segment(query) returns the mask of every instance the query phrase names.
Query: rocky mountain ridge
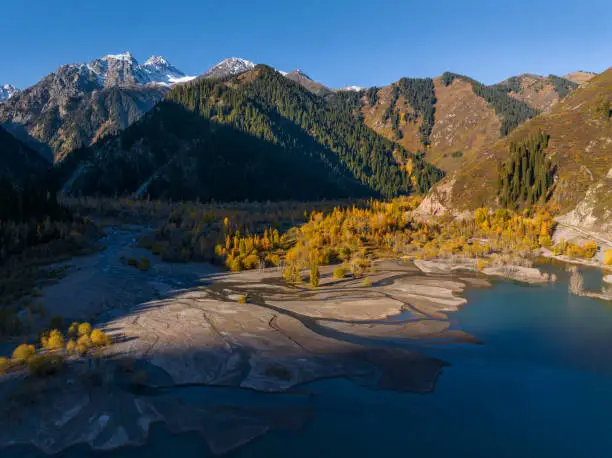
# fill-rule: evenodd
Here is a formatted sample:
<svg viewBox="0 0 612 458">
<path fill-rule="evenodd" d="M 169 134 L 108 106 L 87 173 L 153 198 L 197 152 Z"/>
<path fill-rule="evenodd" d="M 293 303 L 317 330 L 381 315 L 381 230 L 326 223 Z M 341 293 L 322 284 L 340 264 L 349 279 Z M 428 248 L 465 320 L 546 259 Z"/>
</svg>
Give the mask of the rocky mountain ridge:
<svg viewBox="0 0 612 458">
<path fill-rule="evenodd" d="M 167 94 L 170 86 L 192 80 L 162 57 L 154 55 L 142 65 L 127 51 L 123 54 L 109 55 L 85 64 L 70 64 L 62 66 L 36 84 L 14 95 L 0 106 L 0 124 L 42 155 L 48 161 L 60 160 L 73 150 L 90 144 L 105 136 L 124 129 L 147 112 Z"/>
</svg>

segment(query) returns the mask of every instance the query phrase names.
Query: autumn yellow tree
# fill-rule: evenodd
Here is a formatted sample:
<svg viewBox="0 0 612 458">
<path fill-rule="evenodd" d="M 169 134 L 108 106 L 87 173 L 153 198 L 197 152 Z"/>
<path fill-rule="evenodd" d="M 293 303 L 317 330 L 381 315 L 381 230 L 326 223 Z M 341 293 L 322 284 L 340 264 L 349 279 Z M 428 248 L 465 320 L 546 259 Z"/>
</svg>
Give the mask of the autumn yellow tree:
<svg viewBox="0 0 612 458">
<path fill-rule="evenodd" d="M 58 330 L 54 329 L 47 335 L 43 335 L 41 339 L 41 343 L 42 347 L 46 349 L 51 351 L 58 350 L 64 348 L 65 342 L 63 334 Z"/>
<path fill-rule="evenodd" d="M 22 344 L 17 347 L 13 352 L 12 357 L 14 361 L 21 362 L 27 362 L 36 352 L 35 345 Z"/>
</svg>

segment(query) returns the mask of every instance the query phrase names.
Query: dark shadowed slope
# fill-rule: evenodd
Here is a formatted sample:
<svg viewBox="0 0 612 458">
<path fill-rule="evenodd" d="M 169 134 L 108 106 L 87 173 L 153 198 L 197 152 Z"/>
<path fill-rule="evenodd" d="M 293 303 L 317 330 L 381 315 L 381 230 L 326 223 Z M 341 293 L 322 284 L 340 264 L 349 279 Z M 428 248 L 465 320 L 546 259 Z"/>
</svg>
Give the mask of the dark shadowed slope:
<svg viewBox="0 0 612 458">
<path fill-rule="evenodd" d="M 348 104 L 328 103 L 269 67 L 259 66 L 228 81 L 202 80 L 174 88 L 167 98 L 142 120 L 117 136 L 77 153 L 63 166 L 73 175 L 65 189 L 74 193 L 97 194 L 149 194 L 156 197 L 215 199 L 220 200 L 253 199 L 306 199 L 374 195 L 390 196 L 425 191 L 442 176 L 441 172 L 368 128 Z M 399 165 L 399 161 L 410 162 L 409 171 Z"/>
<path fill-rule="evenodd" d="M 20 180 L 30 175 L 44 170 L 48 165 L 36 152 L 21 142 L 1 127 L 0 128 L 0 176 L 8 176 L 13 179 Z"/>
</svg>

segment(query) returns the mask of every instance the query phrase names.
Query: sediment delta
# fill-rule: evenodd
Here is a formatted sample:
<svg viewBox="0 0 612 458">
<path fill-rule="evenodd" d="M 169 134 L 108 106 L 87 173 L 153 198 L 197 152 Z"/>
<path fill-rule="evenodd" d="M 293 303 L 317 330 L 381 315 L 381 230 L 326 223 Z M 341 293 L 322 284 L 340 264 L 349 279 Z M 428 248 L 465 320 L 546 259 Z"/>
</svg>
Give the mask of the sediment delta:
<svg viewBox="0 0 612 458">
<path fill-rule="evenodd" d="M 127 250 L 115 247 L 130 239 L 130 234 L 118 230 L 107 239 L 107 250 L 79 260 L 61 281 L 44 292 L 54 313 L 65 307 L 74 316 L 92 316 L 115 340 L 100 362 L 86 364 L 80 359 L 68 361 L 65 372 L 48 381 L 8 378 L 0 386 L 3 410 L 0 447 L 29 443 L 51 454 L 77 444 L 87 444 L 94 449 L 106 450 L 145 442 L 152 422 L 164 422 L 172 432 L 201 431 L 214 453 L 225 453 L 268 431 L 285 427 L 284 418 L 294 418 L 289 423 L 298 429 L 312 414 L 298 405 L 280 413 L 274 408 L 258 409 L 234 404 L 230 399 L 207 401 L 206 406 L 174 399 L 184 389 L 201 390 L 220 389 L 234 392 L 273 393 L 277 396 L 293 396 L 297 386 L 321 379 L 343 377 L 372 388 L 423 393 L 432 391 L 446 362 L 414 350 L 415 341 L 476 342 L 471 336 L 451 328 L 446 312 L 454 311 L 466 302 L 460 295 L 467 285 L 486 286 L 482 280 L 423 275 L 412 265 L 389 261 L 376 263 L 366 282 L 361 278 L 334 279 L 331 267 L 321 268 L 321 286 L 315 290 L 306 285 L 288 286 L 277 269 L 226 274 L 206 265 L 173 266 L 155 262 L 149 272 L 140 272 L 113 259 Z M 103 301 L 68 295 L 71 288 L 87 281 L 89 291 L 104 291 Z M 238 302 L 244 296 L 248 303 Z M 135 367 L 126 372 L 126 365 Z"/>
</svg>

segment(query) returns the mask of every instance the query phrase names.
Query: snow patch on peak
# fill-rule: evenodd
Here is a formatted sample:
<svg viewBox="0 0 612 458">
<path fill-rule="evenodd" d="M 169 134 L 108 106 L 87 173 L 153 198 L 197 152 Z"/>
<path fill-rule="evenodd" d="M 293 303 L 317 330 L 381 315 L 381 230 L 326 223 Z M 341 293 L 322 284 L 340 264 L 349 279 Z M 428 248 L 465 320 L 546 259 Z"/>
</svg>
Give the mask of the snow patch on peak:
<svg viewBox="0 0 612 458">
<path fill-rule="evenodd" d="M 339 89 L 342 91 L 348 91 L 359 92 L 363 90 L 364 90 L 364 88 L 359 86 L 354 86 L 347 86 L 343 88 Z"/>
<path fill-rule="evenodd" d="M 85 66 L 98 77 L 101 85 L 106 87 L 120 85 L 159 85 L 168 86 L 189 81 L 195 78 L 187 75 L 173 66 L 163 56 L 151 56 L 144 64 L 140 65 L 130 52 L 126 52 L 121 54 L 110 54 L 100 59 L 94 60 Z"/>
<path fill-rule="evenodd" d="M 132 55 L 129 51 L 119 54 L 111 54 L 107 55 L 101 59 L 105 61 L 114 60 L 129 62 L 136 62 Z"/>
<path fill-rule="evenodd" d="M 196 76 L 192 76 L 174 77 L 171 76 L 167 79 L 169 79 L 169 84 L 181 84 L 189 82 L 197 78 Z"/>
<path fill-rule="evenodd" d="M 256 64 L 243 58 L 231 57 L 218 63 L 206 72 L 203 76 L 206 78 L 222 78 L 230 76 L 234 76 L 243 73 L 252 69 L 256 66 Z"/>
<path fill-rule="evenodd" d="M 0 85 L 0 103 L 4 102 L 8 100 L 20 92 L 20 90 L 13 86 L 9 84 L 3 84 L 5 85 Z"/>
<path fill-rule="evenodd" d="M 152 56 L 142 65 L 145 66 L 171 66 L 169 62 L 162 56 Z"/>
</svg>

